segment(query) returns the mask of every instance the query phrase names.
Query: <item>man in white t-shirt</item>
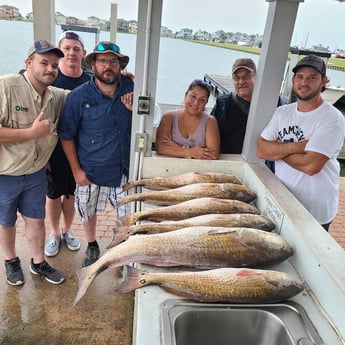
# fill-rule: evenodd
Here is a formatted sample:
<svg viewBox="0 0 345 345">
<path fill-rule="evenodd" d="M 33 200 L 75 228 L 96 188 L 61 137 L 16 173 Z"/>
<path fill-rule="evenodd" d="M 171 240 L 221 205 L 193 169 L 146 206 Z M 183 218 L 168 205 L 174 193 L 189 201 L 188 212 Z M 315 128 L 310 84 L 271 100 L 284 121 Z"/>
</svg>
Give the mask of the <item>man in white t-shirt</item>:
<svg viewBox="0 0 345 345">
<path fill-rule="evenodd" d="M 297 102 L 279 107 L 275 112 L 267 126 L 263 130 L 258 140 L 257 156 L 263 159 L 275 161 L 276 175 L 324 228 L 328 230 L 330 224 L 337 213 L 339 200 L 339 190 L 338 183 L 340 168 L 337 158 L 339 152 L 343 145 L 345 133 L 345 122 L 343 114 L 333 106 L 322 99 L 321 94 L 325 89 L 328 79 L 326 75 L 326 65 L 323 59 L 315 55 L 307 55 L 299 61 L 293 69 L 294 74 L 292 78 L 293 90 L 297 98 Z"/>
</svg>

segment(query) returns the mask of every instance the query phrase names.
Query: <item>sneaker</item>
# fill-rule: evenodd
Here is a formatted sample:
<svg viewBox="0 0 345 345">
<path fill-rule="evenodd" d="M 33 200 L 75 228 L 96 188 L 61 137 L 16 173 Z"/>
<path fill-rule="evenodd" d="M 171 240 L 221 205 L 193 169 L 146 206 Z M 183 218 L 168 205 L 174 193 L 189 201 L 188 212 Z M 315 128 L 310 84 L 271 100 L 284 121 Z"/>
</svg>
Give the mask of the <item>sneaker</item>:
<svg viewBox="0 0 345 345">
<path fill-rule="evenodd" d="M 80 243 L 79 239 L 75 236 L 72 230 L 69 230 L 62 234 L 62 238 L 65 242 L 68 248 L 69 249 L 73 251 L 81 249 L 80 248 Z"/>
<path fill-rule="evenodd" d="M 99 247 L 94 247 L 88 246 L 85 252 L 85 256 L 82 265 L 82 267 L 85 267 L 90 265 L 97 261 L 98 257 L 99 259 L 100 252 Z"/>
<path fill-rule="evenodd" d="M 15 286 L 23 285 L 24 283 L 24 277 L 23 272 L 21 268 L 20 260 L 17 256 L 16 258 L 5 262 L 6 277 L 8 284 Z"/>
<path fill-rule="evenodd" d="M 58 284 L 62 283 L 65 279 L 64 275 L 60 272 L 54 268 L 49 265 L 46 261 L 44 261 L 37 267 L 34 266 L 33 261 L 31 258 L 30 271 L 33 275 L 38 275 L 45 278 L 48 282 L 54 284 Z"/>
<path fill-rule="evenodd" d="M 61 242 L 61 237 L 58 235 L 53 234 L 51 235 L 50 235 L 45 246 L 45 255 L 49 257 L 57 255 L 59 251 Z"/>
</svg>

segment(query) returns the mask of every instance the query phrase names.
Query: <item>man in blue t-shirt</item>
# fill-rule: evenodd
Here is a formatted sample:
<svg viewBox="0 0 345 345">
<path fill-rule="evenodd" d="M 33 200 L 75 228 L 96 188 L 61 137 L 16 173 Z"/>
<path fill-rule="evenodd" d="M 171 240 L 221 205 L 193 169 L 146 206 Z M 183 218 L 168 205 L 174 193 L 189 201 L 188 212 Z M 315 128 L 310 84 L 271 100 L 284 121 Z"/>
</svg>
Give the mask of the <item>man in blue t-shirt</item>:
<svg viewBox="0 0 345 345">
<path fill-rule="evenodd" d="M 76 183 L 75 200 L 75 207 L 81 218 L 88 243 L 83 262 L 83 267 L 90 265 L 98 259 L 100 252 L 96 237 L 97 212 L 104 210 L 109 200 L 113 207 L 117 206 L 121 184 L 128 178 L 131 134 L 133 94 L 134 85 L 132 79 L 128 77 L 121 76 L 121 72 L 127 65 L 130 57 L 121 54 L 119 46 L 111 42 L 99 42 L 91 53 L 86 56 L 85 60 L 92 70 L 94 77 L 88 82 L 73 90 L 67 97 L 62 116 L 60 120 L 58 131 L 62 146 L 69 162 Z M 120 208 L 118 216 L 122 216 Z"/>
</svg>

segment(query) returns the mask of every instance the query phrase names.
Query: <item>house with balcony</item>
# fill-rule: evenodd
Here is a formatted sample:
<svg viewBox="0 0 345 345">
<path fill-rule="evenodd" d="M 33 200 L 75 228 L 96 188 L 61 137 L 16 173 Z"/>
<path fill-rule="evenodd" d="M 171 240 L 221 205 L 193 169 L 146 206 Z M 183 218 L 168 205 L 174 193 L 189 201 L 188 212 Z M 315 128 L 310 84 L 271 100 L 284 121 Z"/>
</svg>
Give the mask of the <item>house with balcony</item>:
<svg viewBox="0 0 345 345">
<path fill-rule="evenodd" d="M 20 20 L 22 19 L 22 15 L 20 14 L 19 9 L 13 6 L 9 5 L 1 5 L 0 8 L 0 19 L 11 20 Z"/>
</svg>

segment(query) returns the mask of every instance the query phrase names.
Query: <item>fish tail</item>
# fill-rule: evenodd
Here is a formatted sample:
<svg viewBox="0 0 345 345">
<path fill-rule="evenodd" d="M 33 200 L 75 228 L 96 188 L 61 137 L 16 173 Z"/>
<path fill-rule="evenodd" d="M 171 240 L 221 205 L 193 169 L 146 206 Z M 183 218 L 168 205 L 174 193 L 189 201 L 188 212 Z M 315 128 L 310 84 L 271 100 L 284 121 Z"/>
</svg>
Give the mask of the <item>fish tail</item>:
<svg viewBox="0 0 345 345">
<path fill-rule="evenodd" d="M 117 202 L 118 207 L 123 205 L 128 201 L 124 200 L 127 198 L 126 197 L 122 198 Z"/>
<path fill-rule="evenodd" d="M 124 265 L 124 274 L 125 278 L 123 282 L 121 284 L 116 290 L 118 292 L 124 293 L 132 291 L 136 289 L 144 286 L 147 285 L 146 274 L 146 272 L 128 265 Z"/>
<path fill-rule="evenodd" d="M 106 249 L 110 249 L 110 248 L 114 247 L 120 243 L 126 240 L 129 236 L 128 232 L 128 228 L 127 226 L 121 227 L 123 226 L 117 228 L 113 228 L 113 237 L 111 241 L 107 246 Z"/>
<path fill-rule="evenodd" d="M 93 265 L 92 265 L 85 267 L 78 271 L 78 273 L 79 285 L 77 294 L 72 304 L 73 308 L 85 294 L 88 288 L 93 281 L 100 272 L 96 270 L 94 272 L 93 269 Z"/>
<path fill-rule="evenodd" d="M 120 219 L 122 226 L 129 226 L 135 224 L 136 220 L 137 222 L 137 217 L 135 213 L 131 213 L 133 214 L 126 215 L 124 216 Z"/>
<path fill-rule="evenodd" d="M 134 182 L 128 182 L 122 185 L 122 190 L 125 191 L 129 190 L 130 189 L 135 187 L 136 185 L 136 183 Z"/>
<path fill-rule="evenodd" d="M 118 205 L 120 206 L 128 203 L 132 201 L 140 200 L 140 194 L 130 194 L 132 195 L 128 195 L 122 198 L 118 201 Z"/>
</svg>

